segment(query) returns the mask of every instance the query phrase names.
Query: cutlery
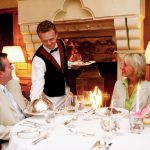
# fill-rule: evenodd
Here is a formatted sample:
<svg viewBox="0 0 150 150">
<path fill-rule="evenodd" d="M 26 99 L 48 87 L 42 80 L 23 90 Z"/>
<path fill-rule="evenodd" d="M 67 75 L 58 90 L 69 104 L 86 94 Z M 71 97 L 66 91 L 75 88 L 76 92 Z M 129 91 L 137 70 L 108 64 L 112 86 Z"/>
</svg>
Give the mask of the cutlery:
<svg viewBox="0 0 150 150">
<path fill-rule="evenodd" d="M 32 131 L 30 130 L 23 129 L 23 130 L 16 131 L 14 132 L 10 132 L 14 134 L 22 133 L 26 133 Z"/>
<path fill-rule="evenodd" d="M 90 149 L 91 150 L 95 149 L 96 148 L 99 150 L 100 149 L 109 150 L 109 149 L 112 144 L 112 143 L 107 144 L 106 142 L 102 140 L 103 141 L 97 140 L 99 141 L 96 141 Z"/>
<path fill-rule="evenodd" d="M 45 125 L 45 124 L 37 122 L 32 121 L 30 120 L 25 121 L 27 122 L 23 122 L 27 124 L 32 124 L 36 126 L 41 126 Z"/>
<path fill-rule="evenodd" d="M 42 135 L 38 138 L 36 140 L 32 141 L 32 144 L 35 145 L 39 143 L 41 141 L 48 138 L 48 133 L 43 133 L 43 135 Z"/>
<path fill-rule="evenodd" d="M 90 149 L 91 150 L 97 147 L 100 148 L 100 140 L 99 140 L 97 141 L 96 141 Z"/>
<path fill-rule="evenodd" d="M 18 124 L 21 126 L 22 126 L 34 128 L 37 127 L 35 125 L 23 123 Z"/>
<path fill-rule="evenodd" d="M 66 121 L 65 120 L 64 125 L 67 125 L 73 120 L 71 119 Z"/>
<path fill-rule="evenodd" d="M 40 123 L 28 120 L 24 122 L 19 125 L 26 126 L 36 127 L 47 126 L 43 123 Z"/>
<path fill-rule="evenodd" d="M 64 125 L 67 125 L 73 121 L 78 119 L 78 115 L 77 117 L 76 115 L 71 118 L 71 119 L 64 122 Z"/>
<path fill-rule="evenodd" d="M 92 133 L 88 133 L 80 131 L 75 130 L 77 129 L 70 128 L 68 129 L 71 133 L 76 134 L 81 134 L 83 136 L 94 136 L 94 134 Z"/>
</svg>

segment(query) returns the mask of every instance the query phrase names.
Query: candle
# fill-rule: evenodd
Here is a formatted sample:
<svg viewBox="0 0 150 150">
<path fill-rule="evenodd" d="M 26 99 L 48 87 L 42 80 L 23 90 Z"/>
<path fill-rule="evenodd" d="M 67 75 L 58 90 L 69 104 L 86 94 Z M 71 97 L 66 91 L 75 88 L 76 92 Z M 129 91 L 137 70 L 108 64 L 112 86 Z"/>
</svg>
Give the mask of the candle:
<svg viewBox="0 0 150 150">
<path fill-rule="evenodd" d="M 113 108 L 114 102 L 114 98 L 112 96 L 111 103 L 111 108 Z"/>
<path fill-rule="evenodd" d="M 136 112 L 139 111 L 139 94 L 140 86 L 138 82 L 137 88 L 136 99 Z"/>
<path fill-rule="evenodd" d="M 113 111 L 114 100 L 112 97 L 111 104 L 111 114 L 113 114 L 112 109 Z"/>
</svg>

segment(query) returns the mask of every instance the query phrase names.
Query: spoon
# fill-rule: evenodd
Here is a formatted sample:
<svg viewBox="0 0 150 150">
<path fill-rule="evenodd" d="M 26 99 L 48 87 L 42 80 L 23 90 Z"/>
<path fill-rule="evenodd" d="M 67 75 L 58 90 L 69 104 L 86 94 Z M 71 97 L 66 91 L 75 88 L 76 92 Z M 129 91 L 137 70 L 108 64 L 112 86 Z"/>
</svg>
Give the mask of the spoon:
<svg viewBox="0 0 150 150">
<path fill-rule="evenodd" d="M 44 132 L 40 137 L 33 141 L 32 142 L 33 145 L 35 145 L 39 143 L 41 141 L 48 138 L 48 133 L 46 132 Z"/>
<path fill-rule="evenodd" d="M 78 119 L 78 116 L 76 115 L 74 115 L 71 119 L 64 122 L 65 125 L 68 125 L 69 123 Z"/>
</svg>

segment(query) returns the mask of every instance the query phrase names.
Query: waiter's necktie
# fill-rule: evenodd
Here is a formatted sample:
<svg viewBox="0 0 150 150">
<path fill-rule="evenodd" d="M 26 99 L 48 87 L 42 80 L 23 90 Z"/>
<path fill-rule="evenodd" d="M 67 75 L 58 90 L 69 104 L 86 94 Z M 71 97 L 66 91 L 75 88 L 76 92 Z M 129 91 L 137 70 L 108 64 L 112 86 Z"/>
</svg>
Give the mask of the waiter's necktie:
<svg viewBox="0 0 150 150">
<path fill-rule="evenodd" d="M 58 50 L 58 47 L 56 47 L 56 48 L 50 51 L 50 53 L 52 53 Z"/>
</svg>

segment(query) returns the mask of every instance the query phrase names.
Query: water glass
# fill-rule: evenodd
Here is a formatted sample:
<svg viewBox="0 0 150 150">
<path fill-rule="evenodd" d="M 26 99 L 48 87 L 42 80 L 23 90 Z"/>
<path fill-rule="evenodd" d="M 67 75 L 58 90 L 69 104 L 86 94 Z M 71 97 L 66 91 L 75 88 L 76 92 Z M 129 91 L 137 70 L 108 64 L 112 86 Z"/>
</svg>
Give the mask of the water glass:
<svg viewBox="0 0 150 150">
<path fill-rule="evenodd" d="M 76 112 L 76 107 L 74 106 L 69 106 L 65 107 L 65 109 L 68 114 L 72 114 Z"/>
<path fill-rule="evenodd" d="M 80 110 L 84 108 L 84 104 L 83 106 L 84 100 L 84 96 L 82 95 L 74 95 L 73 98 L 75 102 L 75 104 L 76 110 Z"/>
<path fill-rule="evenodd" d="M 55 120 L 55 111 L 53 110 L 47 110 L 45 113 L 44 117 L 47 124 L 51 126 L 49 127 L 53 127 L 51 128 L 54 129 L 55 124 L 54 126 Z"/>
<path fill-rule="evenodd" d="M 105 116 L 101 118 L 101 122 L 100 122 L 101 124 L 101 128 L 105 131 L 109 132 L 110 131 L 115 130 L 115 129 L 117 126 L 117 121 L 110 115 L 106 116 Z"/>
<path fill-rule="evenodd" d="M 90 100 L 90 91 L 85 91 L 83 92 L 84 98 L 84 107 L 87 108 L 91 108 L 92 106 L 92 102 Z"/>
<path fill-rule="evenodd" d="M 134 113 L 130 113 L 129 116 L 130 132 L 131 131 L 133 133 L 135 133 L 139 134 L 143 131 L 144 127 L 143 118 L 140 118 L 136 117 Z"/>
</svg>

